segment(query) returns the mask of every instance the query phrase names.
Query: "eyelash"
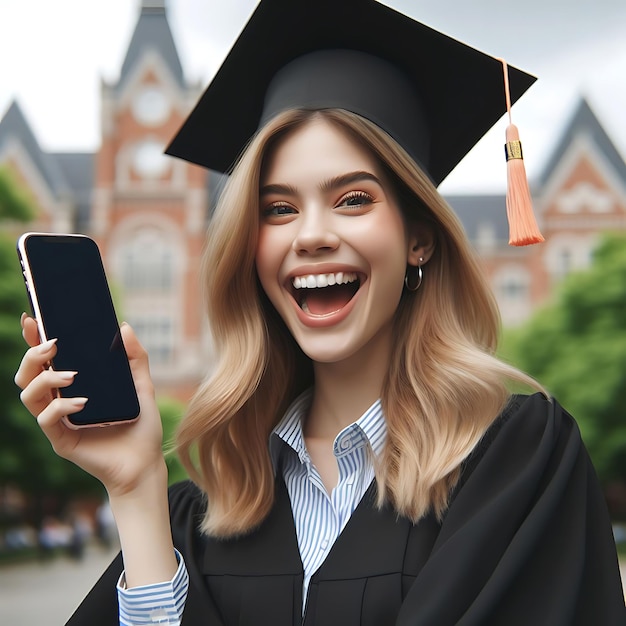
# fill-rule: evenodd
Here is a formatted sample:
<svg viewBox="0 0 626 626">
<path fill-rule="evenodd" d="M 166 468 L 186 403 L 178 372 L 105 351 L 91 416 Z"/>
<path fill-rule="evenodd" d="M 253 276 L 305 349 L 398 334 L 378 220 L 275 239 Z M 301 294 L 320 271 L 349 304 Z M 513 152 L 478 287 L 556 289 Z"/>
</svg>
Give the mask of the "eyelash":
<svg viewBox="0 0 626 626">
<path fill-rule="evenodd" d="M 369 193 L 362 191 L 353 191 L 343 196 L 338 205 L 338 206 L 342 206 L 347 202 L 356 198 L 363 201 L 357 205 L 346 205 L 349 206 L 359 206 L 373 202 L 373 197 Z"/>
<path fill-rule="evenodd" d="M 373 202 L 373 198 L 369 193 L 362 191 L 351 191 L 342 197 L 336 206 L 350 209 L 351 207 L 359 208 L 363 205 Z M 278 213 L 277 210 L 286 209 L 289 211 L 295 210 L 289 205 L 279 201 L 271 204 L 263 210 L 263 215 L 267 217 L 274 216 L 278 217 L 290 213 Z M 357 204 L 352 205 L 346 204 L 350 201 L 356 199 L 362 201 Z"/>
</svg>

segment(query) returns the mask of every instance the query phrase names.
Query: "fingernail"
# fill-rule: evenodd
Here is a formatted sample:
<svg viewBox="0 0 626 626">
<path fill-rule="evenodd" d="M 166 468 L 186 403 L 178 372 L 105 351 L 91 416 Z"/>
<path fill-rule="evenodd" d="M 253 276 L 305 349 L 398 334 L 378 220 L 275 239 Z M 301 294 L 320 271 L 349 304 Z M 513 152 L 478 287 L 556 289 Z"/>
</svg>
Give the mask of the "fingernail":
<svg viewBox="0 0 626 626">
<path fill-rule="evenodd" d="M 77 397 L 71 399 L 71 403 L 76 407 L 80 407 L 84 406 L 87 402 L 89 398 L 83 397 Z"/>
<path fill-rule="evenodd" d="M 60 371 L 62 372 L 58 372 L 58 376 L 63 380 L 71 380 L 76 376 L 77 372 L 75 371 Z"/>
<path fill-rule="evenodd" d="M 28 317 L 25 311 L 21 315 L 20 319 L 20 323 L 23 324 L 24 320 Z"/>
<path fill-rule="evenodd" d="M 53 338 L 39 345 L 41 352 L 46 352 L 52 348 L 55 344 L 57 342 L 57 338 Z"/>
</svg>

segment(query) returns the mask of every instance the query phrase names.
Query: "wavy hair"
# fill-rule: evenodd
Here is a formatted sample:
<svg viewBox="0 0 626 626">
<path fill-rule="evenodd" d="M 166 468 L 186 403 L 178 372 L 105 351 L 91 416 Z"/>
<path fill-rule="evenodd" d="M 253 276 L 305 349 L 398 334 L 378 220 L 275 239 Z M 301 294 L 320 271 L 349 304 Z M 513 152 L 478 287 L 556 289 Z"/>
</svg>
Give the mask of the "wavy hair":
<svg viewBox="0 0 626 626">
<path fill-rule="evenodd" d="M 227 538 L 248 532 L 265 519 L 273 503 L 275 478 L 268 447 L 270 433 L 296 395 L 314 383 L 312 363 L 301 351 L 262 290 L 256 274 L 255 255 L 259 222 L 259 185 L 265 157 L 282 137 L 316 117 L 327 120 L 372 154 L 386 174 L 406 220 L 426 225 L 434 231 L 435 249 L 425 268 L 426 277 L 418 293 L 404 290 L 394 320 L 392 355 L 381 398 L 388 429 L 385 451 L 375 466 L 379 505 L 389 502 L 399 514 L 415 522 L 432 509 L 441 518 L 459 477 L 461 464 L 509 401 L 508 381 L 516 381 L 541 389 L 532 378 L 494 357 L 500 325 L 497 306 L 476 256 L 455 214 L 415 162 L 393 139 L 368 120 L 340 109 L 316 111 L 289 110 L 273 119 L 251 140 L 230 177 L 210 225 L 203 263 L 206 306 L 218 357 L 216 369 L 197 391 L 178 430 L 175 446 L 190 476 L 207 495 L 209 502 L 202 527 L 207 534 Z"/>
</svg>

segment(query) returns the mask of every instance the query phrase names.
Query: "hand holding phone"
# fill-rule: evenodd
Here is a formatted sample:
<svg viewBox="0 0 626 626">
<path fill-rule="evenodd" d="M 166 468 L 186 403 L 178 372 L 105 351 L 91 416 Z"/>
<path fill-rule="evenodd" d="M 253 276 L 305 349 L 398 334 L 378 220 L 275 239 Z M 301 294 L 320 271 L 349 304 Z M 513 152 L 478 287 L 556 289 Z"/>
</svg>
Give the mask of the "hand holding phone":
<svg viewBox="0 0 626 626">
<path fill-rule="evenodd" d="M 89 400 L 81 412 L 66 416 L 66 424 L 72 428 L 100 426 L 132 422 L 139 416 L 139 403 L 98 247 L 93 240 L 83 235 L 63 234 L 26 233 L 19 238 L 17 246 L 27 290 L 42 342 L 52 338 L 57 338 L 56 354 L 50 364 L 53 369 L 78 372 L 69 389 L 59 389 L 60 395 L 85 397 Z"/>
<path fill-rule="evenodd" d="M 63 371 L 57 371 L 45 366 L 57 355 L 56 343 L 41 344 L 37 321 L 24 313 L 21 320 L 23 336 L 29 347 L 24 356 L 15 377 L 15 382 L 22 391 L 21 400 L 30 413 L 35 417 L 43 433 L 49 439 L 56 454 L 72 462 L 102 482 L 110 496 L 121 495 L 128 496 L 147 485 L 148 493 L 152 492 L 149 482 L 164 471 L 165 463 L 162 450 L 162 427 L 150 374 L 147 355 L 130 326 L 122 325 L 121 330 L 141 406 L 141 417 L 129 426 L 114 428 L 89 428 L 69 429 L 63 422 L 63 417 L 80 411 L 82 402 L 71 393 L 72 384 L 71 377 L 66 378 Z M 55 393 L 58 388 L 67 390 L 61 395 Z"/>
</svg>

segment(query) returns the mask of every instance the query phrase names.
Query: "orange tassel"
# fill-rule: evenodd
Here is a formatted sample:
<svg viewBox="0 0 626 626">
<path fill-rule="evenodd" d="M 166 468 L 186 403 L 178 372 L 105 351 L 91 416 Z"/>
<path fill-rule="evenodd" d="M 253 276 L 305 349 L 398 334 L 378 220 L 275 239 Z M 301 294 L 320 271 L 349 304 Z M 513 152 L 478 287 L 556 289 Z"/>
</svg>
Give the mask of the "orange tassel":
<svg viewBox="0 0 626 626">
<path fill-rule="evenodd" d="M 509 119 L 509 125 L 506 130 L 506 140 L 505 149 L 507 161 L 507 177 L 508 181 L 506 202 L 510 233 L 509 238 L 509 244 L 515 246 L 523 246 L 543 242 L 544 238 L 539 229 L 533 211 L 532 200 L 524 164 L 521 144 L 517 127 L 511 123 L 511 107 L 507 63 L 501 59 L 503 65 L 506 102 Z"/>
</svg>

